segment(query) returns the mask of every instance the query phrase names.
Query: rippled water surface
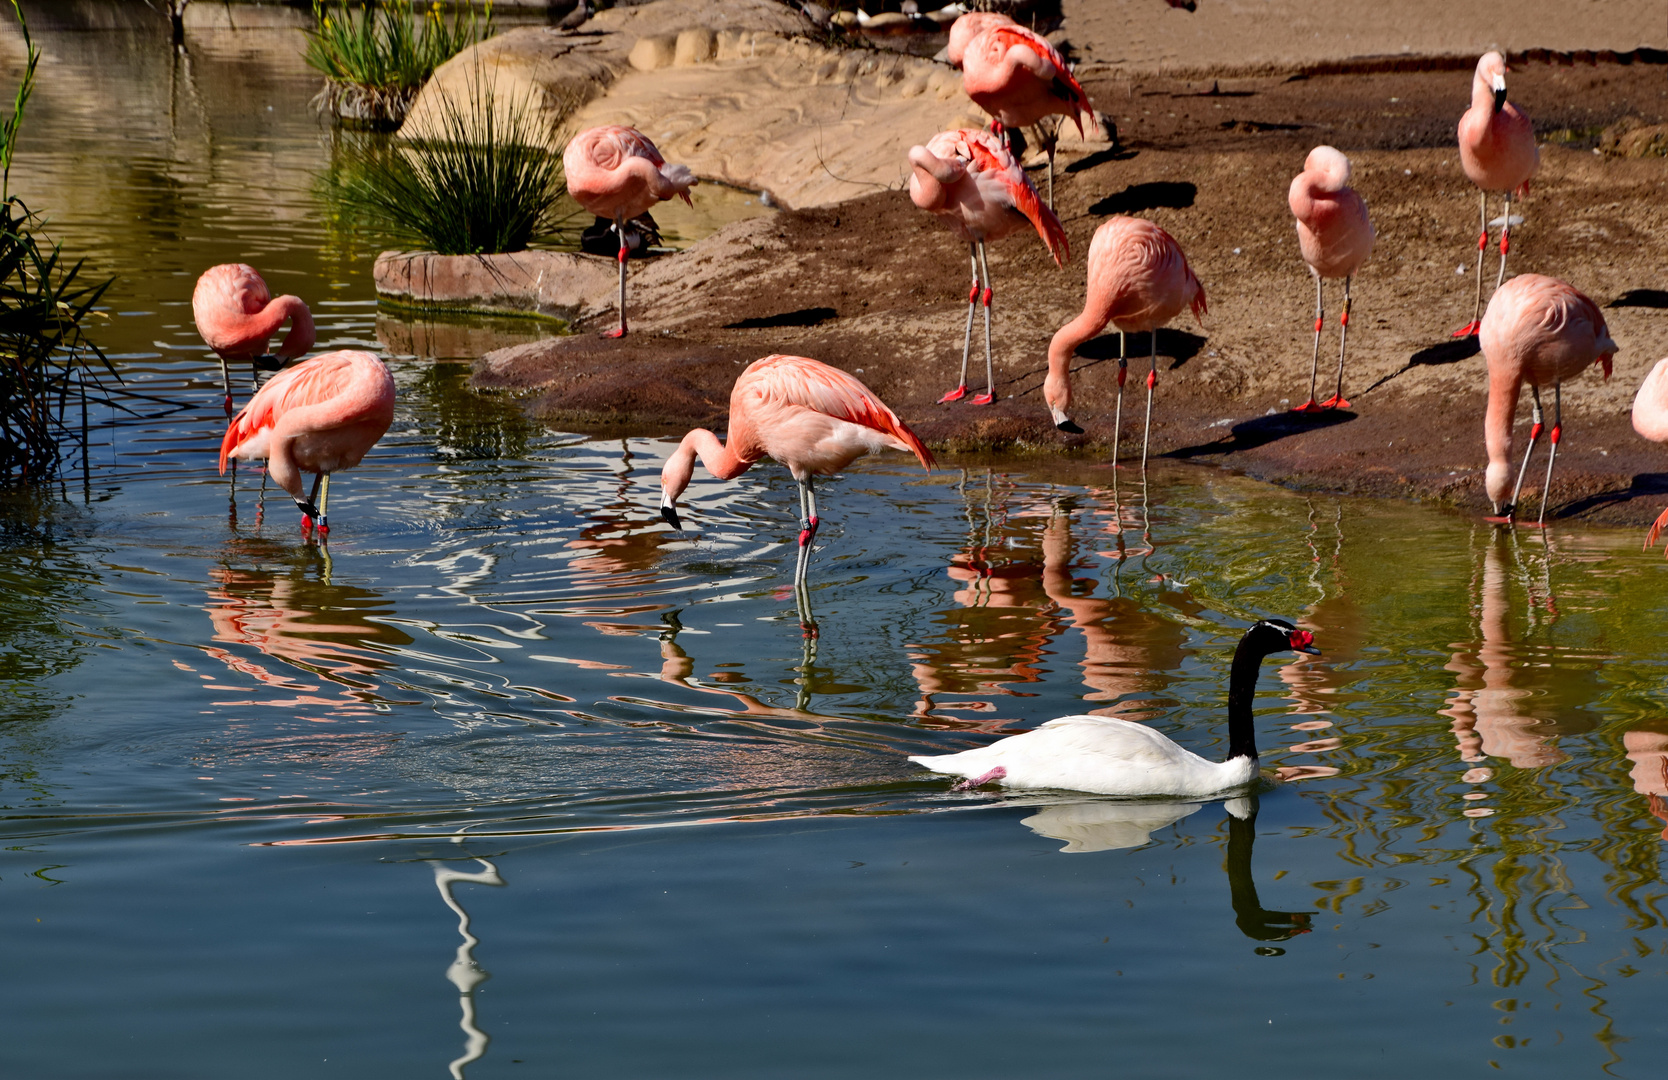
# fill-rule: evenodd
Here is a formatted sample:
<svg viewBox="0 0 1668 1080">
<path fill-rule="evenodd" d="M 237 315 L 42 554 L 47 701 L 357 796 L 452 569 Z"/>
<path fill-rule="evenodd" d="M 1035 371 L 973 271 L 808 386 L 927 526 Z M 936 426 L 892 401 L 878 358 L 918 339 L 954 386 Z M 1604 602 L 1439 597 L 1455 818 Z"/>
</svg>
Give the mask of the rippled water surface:
<svg viewBox="0 0 1668 1080">
<path fill-rule="evenodd" d="M 768 463 L 728 485 L 697 476 L 681 534 L 659 523 L 657 475 L 669 441 L 591 439 L 530 425 L 511 402 L 470 395 L 455 357 L 526 326 L 421 327 L 377 315 L 366 251 L 321 216 L 310 189 L 330 142 L 302 107 L 313 88 L 285 32 L 198 35 L 183 58 L 149 35 L 42 29 L 48 59 L 12 185 L 54 218 L 54 235 L 117 281 L 102 332 L 140 415 L 96 415 L 94 450 L 57 490 L 0 501 L 0 949 L 4 1071 L 18 1077 L 946 1076 L 1660 1075 L 1665 1039 L 1662 839 L 1668 820 L 1661 614 L 1668 567 L 1628 533 L 1571 529 L 1512 537 L 1458 516 L 1416 507 L 1292 494 L 1205 469 L 1158 469 L 1149 493 L 1104 469 L 957 462 L 927 477 L 901 458 L 876 460 L 826 485 L 812 596 L 822 635 L 803 637 L 790 591 L 797 498 L 785 471 Z M 302 542 L 288 497 L 261 499 L 259 473 L 218 477 L 219 373 L 190 324 L 189 291 L 200 268 L 236 257 L 314 303 L 322 345 L 371 347 L 389 358 L 401 399 L 390 436 L 333 490 L 329 551 Z M 1314 631 L 1324 657 L 1266 664 L 1257 703 L 1265 769 L 1291 779 L 1231 805 L 952 792 L 904 756 L 964 748 L 1087 709 L 1143 719 L 1205 755 L 1221 755 L 1227 657 L 1249 618 L 1283 615 Z"/>
</svg>

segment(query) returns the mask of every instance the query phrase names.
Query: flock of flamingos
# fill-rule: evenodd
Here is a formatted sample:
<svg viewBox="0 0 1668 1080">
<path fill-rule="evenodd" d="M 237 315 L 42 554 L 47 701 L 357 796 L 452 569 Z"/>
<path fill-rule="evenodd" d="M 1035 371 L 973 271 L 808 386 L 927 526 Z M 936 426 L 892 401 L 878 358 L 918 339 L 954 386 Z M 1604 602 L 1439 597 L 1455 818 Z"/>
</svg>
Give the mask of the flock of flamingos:
<svg viewBox="0 0 1668 1080">
<path fill-rule="evenodd" d="M 1511 523 L 1534 448 L 1545 428 L 1541 390 L 1550 386 L 1553 400 L 1541 517 L 1561 435 L 1561 383 L 1597 361 L 1608 378 L 1616 346 L 1594 301 L 1563 281 L 1535 273 L 1505 279 L 1513 195 L 1525 193 L 1540 161 L 1529 119 L 1507 99 L 1504 58 L 1491 51 L 1476 64 L 1470 105 L 1457 126 L 1462 165 L 1482 194 L 1475 317 L 1456 336 L 1478 335 L 1489 373 L 1486 488 L 1497 521 Z M 219 462 L 259 461 L 302 510 L 302 532 L 327 536 L 328 475 L 357 465 L 392 423 L 395 385 L 384 364 L 367 352 L 335 351 L 283 369 L 315 343 L 307 305 L 293 295 L 273 298 L 255 269 L 229 263 L 204 272 L 192 297 L 196 324 L 222 363 L 228 423 Z M 1095 123 L 1089 99 L 1058 52 L 1044 38 L 1001 15 L 970 12 L 953 23 L 948 55 L 963 71 L 965 92 L 994 119 L 989 129 L 943 131 L 910 151 L 912 199 L 968 243 L 971 278 L 959 381 L 940 401 L 963 400 L 976 313 L 983 308 L 986 383 L 971 405 L 994 400 L 987 242 L 1033 227 L 1059 266 L 1070 257 L 1064 229 L 1016 160 L 1010 132 L 1052 117 Z M 1251 706 L 1262 659 L 1283 649 L 1315 654 L 1310 633 L 1269 618 L 1248 629 L 1235 651 L 1228 685 L 1228 760 L 1208 762 L 1143 724 L 1096 715 L 1067 716 L 972 751 L 910 759 L 934 771 L 962 776 L 961 789 L 988 783 L 1122 795 L 1208 796 L 1247 786 L 1259 777 Z M 767 455 L 786 466 L 799 486 L 802 515 L 794 582 L 801 596 L 819 518 L 812 478 L 838 473 L 867 452 L 890 448 L 912 453 L 930 470 L 933 455 L 891 409 L 854 376 L 813 359 L 773 354 L 748 366 L 731 391 L 728 443 L 704 428 L 689 432 L 663 466 L 661 512 L 667 523 L 681 529 L 676 505 L 699 460 L 715 477 L 731 480 Z M 1117 215 L 1096 229 L 1088 254 L 1086 307 L 1051 340 L 1044 396 L 1056 427 L 1072 433 L 1070 364 L 1076 349 L 1111 325 L 1122 335 L 1161 328 L 1187 308 L 1204 313 L 1206 297 L 1177 240 L 1149 220 Z M 1371 254 L 1375 234 L 1364 201 L 1350 186 L 1350 162 L 1331 146 L 1313 149 L 1288 192 L 1302 253 L 1317 285 L 1310 395 L 1298 412 L 1342 408 L 1351 279 Z M 648 138 L 631 127 L 602 126 L 575 135 L 563 154 L 569 192 L 619 234 L 619 322 L 609 337 L 626 335 L 627 224 L 661 201 L 688 196 L 697 179 L 686 166 L 666 163 Z M 1647 439 L 1668 443 L 1668 359 L 1656 364 L 1634 400 L 1633 425 Z M 1316 399 L 1326 280 L 1344 280 L 1336 385 L 1330 398 Z M 1488 195 L 1504 194 L 1496 287 L 1484 313 L 1481 268 L 1489 241 Z M 229 364 L 233 360 L 277 371 L 233 417 Z M 1526 451 L 1513 478 L 1512 428 L 1523 383 L 1532 391 L 1533 419 Z M 1145 469 L 1157 365 L 1154 333 L 1141 460 Z M 1120 351 L 1113 462 L 1117 451 L 1127 359 Z M 287 320 L 291 328 L 273 355 L 268 342 Z M 1053 140 L 1044 131 L 1052 196 Z M 1667 510 L 1651 527 L 1649 545 L 1668 522 Z"/>
</svg>

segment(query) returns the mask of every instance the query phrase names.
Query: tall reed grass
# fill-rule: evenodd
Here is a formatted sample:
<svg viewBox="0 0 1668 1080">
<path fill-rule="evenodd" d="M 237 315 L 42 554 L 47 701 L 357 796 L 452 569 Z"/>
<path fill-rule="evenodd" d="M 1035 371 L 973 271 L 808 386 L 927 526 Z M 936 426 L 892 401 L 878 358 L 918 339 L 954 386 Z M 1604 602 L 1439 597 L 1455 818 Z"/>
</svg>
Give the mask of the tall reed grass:
<svg viewBox="0 0 1668 1080">
<path fill-rule="evenodd" d="M 412 0 L 371 0 L 355 10 L 345 2 L 332 5 L 313 0 L 315 29 L 308 31 L 304 60 L 325 76 L 326 85 L 314 102 L 317 108 L 369 127 L 398 128 L 420 90 L 440 64 L 494 32 L 490 0 L 480 16 L 467 4 L 448 19 L 438 3 L 417 12 Z"/>
<path fill-rule="evenodd" d="M 498 101 L 488 77 L 477 75 L 470 83 L 467 101 L 437 96 L 433 115 L 426 114 L 426 138 L 416 142 L 365 136 L 342 140 L 331 171 L 319 179 L 323 196 L 341 215 L 363 224 L 393 243 L 443 254 L 481 254 L 519 251 L 536 242 L 551 242 L 578 227 L 557 208 L 566 183 L 551 119 L 528 99 Z M 558 106 L 557 118 L 571 110 L 576 101 Z"/>
<path fill-rule="evenodd" d="M 37 234 L 41 221 L 9 188 L 9 174 L 25 109 L 33 89 L 40 52 L 31 39 L 18 0 L 11 0 L 27 48 L 24 69 L 9 115 L 0 126 L 0 481 L 40 480 L 55 475 L 61 459 L 61 442 L 86 444 L 87 402 L 111 403 L 100 382 L 100 374 L 116 375 L 108 360 L 83 334 L 83 325 L 98 314 L 93 310 L 111 282 L 87 283 L 81 279 L 82 262 L 67 264 L 58 245 L 45 245 Z"/>
</svg>

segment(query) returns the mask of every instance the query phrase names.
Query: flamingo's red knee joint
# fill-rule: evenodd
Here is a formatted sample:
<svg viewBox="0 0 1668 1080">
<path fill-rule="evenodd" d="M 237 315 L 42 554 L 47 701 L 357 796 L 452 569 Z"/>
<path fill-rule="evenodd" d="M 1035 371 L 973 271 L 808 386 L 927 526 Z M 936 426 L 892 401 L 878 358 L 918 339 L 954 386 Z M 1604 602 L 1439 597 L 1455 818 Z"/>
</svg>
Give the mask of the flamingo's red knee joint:
<svg viewBox="0 0 1668 1080">
<path fill-rule="evenodd" d="M 1557 445 L 1561 436 L 1561 426 L 1555 424 L 1551 430 L 1550 435 L 1550 441 L 1553 446 Z"/>
<path fill-rule="evenodd" d="M 1156 371 L 1149 371 L 1146 381 L 1147 389 L 1152 390 L 1156 385 Z"/>
<path fill-rule="evenodd" d="M 1488 236 L 1486 229 L 1480 236 L 1478 243 L 1478 248 L 1480 252 L 1486 249 Z"/>
<path fill-rule="evenodd" d="M 1127 377 L 1127 366 L 1121 362 L 1118 370 L 1117 379 L 1118 386 L 1122 388 L 1125 384 Z"/>
<path fill-rule="evenodd" d="M 1314 329 L 1316 334 L 1321 333 L 1324 325 L 1324 317 L 1318 314 L 1315 321 Z"/>
<path fill-rule="evenodd" d="M 1540 422 L 1535 422 L 1532 426 L 1530 437 L 1531 442 L 1538 439 L 1543 429 L 1543 424 Z"/>
<path fill-rule="evenodd" d="M 1503 233 L 1501 239 L 1499 249 L 1501 254 L 1503 255 L 1507 254 L 1509 247 L 1509 242 L 1507 234 Z"/>
<path fill-rule="evenodd" d="M 983 290 L 982 302 L 984 307 L 988 308 L 991 306 L 992 298 L 992 290 L 988 287 Z"/>
<path fill-rule="evenodd" d="M 629 253 L 628 248 L 622 245 L 619 249 L 617 255 L 618 262 L 623 263 L 627 261 Z"/>
<path fill-rule="evenodd" d="M 1340 325 L 1347 327 L 1349 319 L 1349 313 L 1346 309 L 1340 316 Z"/>
<path fill-rule="evenodd" d="M 972 286 L 969 293 L 968 300 L 969 304 L 975 304 L 979 300 L 980 290 L 978 283 L 975 281 Z"/>
</svg>

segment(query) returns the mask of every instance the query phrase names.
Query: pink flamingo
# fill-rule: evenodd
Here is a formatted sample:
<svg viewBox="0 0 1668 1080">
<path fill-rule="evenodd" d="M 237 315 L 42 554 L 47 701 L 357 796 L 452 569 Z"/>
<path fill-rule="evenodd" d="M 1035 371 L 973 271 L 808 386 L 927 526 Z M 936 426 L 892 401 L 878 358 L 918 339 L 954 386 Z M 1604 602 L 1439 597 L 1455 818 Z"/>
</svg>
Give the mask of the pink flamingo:
<svg viewBox="0 0 1668 1080">
<path fill-rule="evenodd" d="M 1146 381 L 1148 392 L 1143 447 L 1143 470 L 1146 466 L 1153 393 L 1156 385 L 1157 330 L 1189 306 L 1197 320 L 1208 311 L 1204 290 L 1188 264 L 1179 244 L 1165 230 L 1148 220 L 1116 215 L 1102 224 L 1093 236 L 1088 257 L 1087 294 L 1083 312 L 1055 334 L 1049 346 L 1044 395 L 1057 428 L 1068 433 L 1082 432 L 1067 414 L 1071 404 L 1070 361 L 1076 350 L 1111 322 L 1120 334 L 1117 413 L 1115 417 L 1113 463 L 1117 461 L 1123 387 L 1126 379 L 1125 333 L 1147 331 L 1152 334 L 1152 366 Z"/>
<path fill-rule="evenodd" d="M 1091 102 L 1060 54 L 1044 37 L 1011 21 L 992 21 L 988 16 L 963 47 L 960 60 L 964 89 L 971 99 L 993 117 L 992 129 L 1000 135 L 1004 128 L 1032 126 L 1051 114 L 1069 118 L 1083 135 L 1082 115 L 1093 117 Z M 1052 208 L 1053 166 L 1058 130 L 1043 132 L 1043 146 L 1048 160 L 1049 204 Z M 972 15 L 957 20 L 958 24 Z"/>
<path fill-rule="evenodd" d="M 1482 264 L 1488 240 L 1487 197 L 1490 192 L 1504 192 L 1505 208 L 1499 246 L 1500 260 L 1496 289 L 1503 283 L 1508 251 L 1512 195 L 1527 195 L 1531 178 L 1538 169 L 1539 157 L 1531 122 L 1515 105 L 1508 103 L 1504 75 L 1508 69 L 1501 53 L 1492 51 L 1480 58 L 1474 73 L 1471 105 L 1458 122 L 1458 139 L 1461 162 L 1467 177 L 1480 188 L 1481 231 L 1478 242 L 1477 273 L 1477 294 L 1472 321 L 1454 333 L 1455 338 L 1469 336 L 1479 331 L 1478 313 L 1482 311 Z"/>
<path fill-rule="evenodd" d="M 1308 154 L 1303 171 L 1292 181 L 1287 199 L 1295 218 L 1301 253 L 1316 281 L 1317 293 L 1310 394 L 1306 403 L 1293 411 L 1309 412 L 1329 408 L 1348 408 L 1350 404 L 1341 397 L 1352 277 L 1370 255 L 1375 235 L 1364 200 L 1350 187 L 1351 169 L 1348 157 L 1330 146 L 1318 146 Z M 1340 322 L 1340 347 L 1337 388 L 1332 398 L 1317 404 L 1315 394 L 1319 352 L 1323 325 L 1323 279 L 1344 278 L 1345 293 Z"/>
<path fill-rule="evenodd" d="M 1607 379 L 1611 372 L 1611 360 L 1618 347 L 1610 337 L 1602 313 L 1590 299 L 1563 281 L 1542 275 L 1526 274 L 1511 279 L 1494 292 L 1480 326 L 1480 343 L 1489 371 L 1489 393 L 1484 432 L 1488 456 L 1486 487 L 1497 519 L 1512 520 L 1529 460 L 1544 425 L 1539 390 L 1549 382 L 1554 388 L 1555 412 L 1539 521 L 1544 521 L 1547 495 L 1561 433 L 1561 383 L 1597 360 Z M 1509 502 L 1505 500 L 1512 449 L 1512 428 L 1521 387 L 1527 380 L 1533 395 L 1532 425 L 1528 444 Z"/>
<path fill-rule="evenodd" d="M 945 53 L 950 65 L 961 69 L 968 44 L 982 32 L 996 25 L 1017 25 L 1011 17 L 1002 13 L 974 11 L 960 15 L 951 26 Z"/>
<path fill-rule="evenodd" d="M 726 481 L 745 472 L 766 455 L 787 466 L 798 485 L 803 517 L 795 575 L 795 591 L 803 597 L 810 547 L 819 526 L 812 476 L 835 474 L 866 453 L 889 448 L 912 452 L 929 472 L 934 461 L 927 447 L 871 390 L 855 377 L 811 358 L 773 354 L 754 362 L 740 375 L 731 391 L 728 446 L 709 430 L 698 428 L 688 432 L 663 466 L 661 514 L 674 529 L 682 529 L 675 504 L 690 482 L 697 456 L 712 475 Z"/>
<path fill-rule="evenodd" d="M 327 536 L 328 474 L 357 465 L 388 429 L 393 419 L 395 385 L 385 365 L 369 352 L 345 350 L 325 353 L 277 374 L 262 387 L 232 421 L 223 439 L 218 464 L 223 475 L 231 458 L 247 461 L 267 459 L 269 475 L 291 495 L 302 514 L 302 531 L 307 533 L 316 517 L 320 537 Z M 305 496 L 300 473 L 315 473 L 311 494 Z"/>
<path fill-rule="evenodd" d="M 232 396 L 228 360 L 250 360 L 257 372 L 261 369 L 276 370 L 283 362 L 303 355 L 315 344 L 315 327 L 307 305 L 296 296 L 286 295 L 274 299 L 260 274 L 246 264 L 220 264 L 207 269 L 197 281 L 192 300 L 194 319 L 202 338 L 220 358 L 225 393 L 224 408 L 228 419 L 232 414 Z M 291 326 L 274 356 L 267 355 L 269 340 L 287 319 Z"/>
<path fill-rule="evenodd" d="M 627 334 L 626 303 L 626 262 L 629 252 L 624 223 L 641 215 L 660 202 L 679 197 L 692 206 L 688 190 L 698 182 L 689 167 L 679 164 L 668 165 L 650 140 L 633 127 L 606 125 L 585 130 L 571 139 L 564 152 L 563 161 L 568 191 L 581 206 L 599 217 L 612 218 L 621 243 L 618 252 L 619 276 L 619 327 L 603 336 L 618 338 Z"/>
<path fill-rule="evenodd" d="M 941 402 L 957 401 L 967 394 L 966 375 L 975 308 L 981 300 L 980 278 L 982 269 L 987 377 L 987 391 L 971 400 L 976 406 L 994 401 L 994 380 L 991 350 L 991 288 L 985 242 L 1000 239 L 1031 223 L 1047 247 L 1057 266 L 1070 257 L 1067 236 L 1055 215 L 1040 202 L 1034 187 L 1007 149 L 993 135 L 969 128 L 939 132 L 924 146 L 913 146 L 908 155 L 913 168 L 909 194 L 914 204 L 937 215 L 969 245 L 972 276 L 961 369 L 957 387 L 943 395 Z"/>
<path fill-rule="evenodd" d="M 1646 439 L 1659 443 L 1668 442 L 1668 359 L 1659 360 L 1638 389 L 1632 408 L 1632 423 L 1635 430 Z M 1654 546 L 1664 527 L 1668 525 L 1668 510 L 1664 510 L 1649 529 L 1644 545 L 1647 549 Z"/>
</svg>

